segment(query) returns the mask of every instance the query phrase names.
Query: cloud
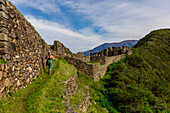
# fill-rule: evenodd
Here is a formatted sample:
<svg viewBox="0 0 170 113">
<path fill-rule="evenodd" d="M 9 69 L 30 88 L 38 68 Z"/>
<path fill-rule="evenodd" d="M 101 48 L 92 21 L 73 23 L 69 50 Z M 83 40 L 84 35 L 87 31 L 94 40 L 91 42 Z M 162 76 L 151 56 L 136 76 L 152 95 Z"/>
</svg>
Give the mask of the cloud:
<svg viewBox="0 0 170 113">
<path fill-rule="evenodd" d="M 52 22 L 47 20 L 42 19 L 38 19 L 31 15 L 26 15 L 28 16 L 25 16 L 27 20 L 31 22 L 35 27 L 39 33 L 40 33 L 47 43 L 52 44 L 53 44 L 54 40 L 58 40 L 62 42 L 74 52 L 83 51 L 88 49 L 96 45 L 97 45 L 103 41 L 101 40 L 99 40 L 97 35 L 93 33 L 90 29 L 86 29 L 79 31 L 81 32 L 76 32 L 56 22 Z"/>
<path fill-rule="evenodd" d="M 72 9 L 76 9 L 77 13 L 79 13 L 84 14 L 86 18 L 87 18 L 93 22 L 93 26 L 98 26 L 102 28 L 108 32 L 104 35 L 110 35 L 114 36 L 115 39 L 119 37 L 120 38 L 124 38 L 129 37 L 138 39 L 145 35 L 147 33 L 154 29 L 170 27 L 170 13 L 168 13 L 170 9 L 170 1 L 166 0 L 149 0 L 151 1 L 145 0 L 138 0 L 140 1 L 128 0 L 121 1 L 119 0 L 106 0 L 100 1 L 91 0 L 96 2 L 93 2 L 93 3 L 88 0 L 86 1 L 75 1 L 67 6 L 74 8 Z"/>
<path fill-rule="evenodd" d="M 148 33 L 153 30 L 162 28 L 166 28 L 170 27 L 170 12 L 169 14 L 170 6 L 170 0 L 68 0 L 52 0 L 48 1 L 44 0 L 10 0 L 15 4 L 19 6 L 24 6 L 27 8 L 31 7 L 40 11 L 46 14 L 50 14 L 51 17 L 47 17 L 52 19 L 38 19 L 35 14 L 34 16 L 27 15 L 27 19 L 31 22 L 40 33 L 47 42 L 47 43 L 51 43 L 56 39 L 64 43 L 67 47 L 71 48 L 74 52 L 87 50 L 100 44 L 107 42 L 112 42 L 133 39 L 139 39 L 143 37 Z M 71 16 L 75 16 L 77 20 L 80 16 L 84 18 L 84 20 L 90 21 L 90 25 L 85 25 L 79 29 L 74 29 L 73 25 L 75 21 L 69 20 L 70 19 L 76 19 L 74 18 L 67 18 Z M 63 13 L 62 19 L 58 20 Z M 55 15 L 59 15 L 56 20 Z M 83 21 L 80 17 L 80 22 Z M 67 11 L 64 10 L 67 9 Z"/>
<path fill-rule="evenodd" d="M 60 9 L 56 3 L 55 0 L 50 0 L 50 2 L 46 0 L 9 0 L 16 5 L 20 6 L 31 7 L 35 9 L 39 10 L 44 13 L 53 13 L 51 12 L 55 13 L 58 12 L 56 13 L 60 13 Z"/>
</svg>

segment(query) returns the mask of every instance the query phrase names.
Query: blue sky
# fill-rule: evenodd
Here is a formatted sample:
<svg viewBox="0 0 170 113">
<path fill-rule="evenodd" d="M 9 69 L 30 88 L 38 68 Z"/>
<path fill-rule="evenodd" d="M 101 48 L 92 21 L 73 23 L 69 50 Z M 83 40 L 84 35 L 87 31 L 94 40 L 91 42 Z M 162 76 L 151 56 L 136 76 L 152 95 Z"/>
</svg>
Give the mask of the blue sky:
<svg viewBox="0 0 170 113">
<path fill-rule="evenodd" d="M 110 42 L 116 42 L 125 40 L 138 39 L 142 38 L 151 31 L 162 28 L 170 28 L 170 1 L 168 0 L 47 0 L 10 0 L 36 29 L 40 34 L 45 41 L 49 44 L 53 44 L 53 40 L 58 40 L 64 44 L 67 47 L 71 49 L 71 51 L 76 52 L 88 50 L 93 48 L 103 43 Z"/>
</svg>

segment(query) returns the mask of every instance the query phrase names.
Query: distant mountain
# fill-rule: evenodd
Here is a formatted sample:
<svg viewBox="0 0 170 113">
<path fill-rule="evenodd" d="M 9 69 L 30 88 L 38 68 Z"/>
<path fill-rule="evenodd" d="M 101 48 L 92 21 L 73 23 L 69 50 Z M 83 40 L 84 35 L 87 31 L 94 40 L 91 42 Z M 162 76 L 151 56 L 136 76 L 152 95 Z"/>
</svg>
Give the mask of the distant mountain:
<svg viewBox="0 0 170 113">
<path fill-rule="evenodd" d="M 96 47 L 91 50 L 89 50 L 81 53 L 86 56 L 87 56 L 91 55 L 89 54 L 93 52 L 94 53 L 95 53 L 100 51 L 104 49 L 106 49 L 110 47 L 118 47 L 127 46 L 132 47 L 139 41 L 137 40 L 124 40 L 126 41 L 119 42 L 109 43 L 105 43 Z"/>
</svg>

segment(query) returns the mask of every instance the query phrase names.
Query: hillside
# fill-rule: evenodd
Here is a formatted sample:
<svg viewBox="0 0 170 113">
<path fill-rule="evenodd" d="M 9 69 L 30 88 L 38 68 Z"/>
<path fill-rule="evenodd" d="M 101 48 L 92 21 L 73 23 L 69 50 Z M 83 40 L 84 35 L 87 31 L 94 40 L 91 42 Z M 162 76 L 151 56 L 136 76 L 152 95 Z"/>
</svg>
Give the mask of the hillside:
<svg viewBox="0 0 170 113">
<path fill-rule="evenodd" d="M 57 61 L 54 61 L 54 64 L 52 68 L 52 72 L 51 75 L 46 74 L 48 73 L 47 69 L 41 72 L 41 75 L 38 75 L 36 79 L 30 84 L 23 89 L 18 89 L 17 91 L 12 87 L 8 87 L 11 89 L 9 93 L 2 98 L 0 98 L 0 113 L 52 113 L 62 113 L 79 112 L 83 109 L 84 111 L 82 104 L 84 101 L 88 103 L 90 102 L 91 104 L 86 112 L 99 112 L 97 113 L 104 112 L 108 111 L 99 105 L 94 104 L 94 100 L 89 100 L 89 92 L 91 96 L 91 92 L 95 90 L 93 89 L 89 89 L 89 86 L 93 84 L 94 80 L 90 78 L 78 71 L 78 73 L 75 67 L 67 63 L 68 62 L 64 59 L 62 58 Z M 1 60 L 0 59 L 0 64 L 3 63 L 7 63 Z M 72 93 L 71 95 L 67 93 Z M 77 86 L 77 88 L 74 87 Z M 76 75 L 78 76 L 73 76 Z"/>
<path fill-rule="evenodd" d="M 11 88 L 10 92 L 4 97 L 0 99 L 0 111 L 13 113 L 18 112 L 38 112 L 36 113 L 45 112 L 80 112 L 85 111 L 85 113 L 103 113 L 107 112 L 114 113 L 120 112 L 124 113 L 133 112 L 168 112 L 170 109 L 170 105 L 169 101 L 170 97 L 170 80 L 169 76 L 170 70 L 170 29 L 160 30 L 154 31 L 147 35 L 142 39 L 135 45 L 133 50 L 133 54 L 128 56 L 113 64 L 109 65 L 106 74 L 100 81 L 96 82 L 91 78 L 86 75 L 75 69 L 75 67 L 67 63 L 67 61 L 62 58 L 57 61 L 55 61 L 52 70 L 52 75 L 47 75 L 47 69 L 41 72 L 34 81 L 24 89 L 20 89 L 16 91 Z M 1 61 L 1 63 L 7 63 L 2 61 Z M 72 94 L 68 94 L 70 91 Z"/>
<path fill-rule="evenodd" d="M 139 41 L 137 40 L 125 40 L 125 41 L 114 43 L 105 43 L 96 47 L 91 50 L 90 50 L 83 52 L 82 53 L 82 54 L 87 56 L 90 55 L 91 52 L 95 53 L 100 51 L 104 49 L 106 49 L 110 47 L 120 47 L 125 46 L 132 47 Z"/>
<path fill-rule="evenodd" d="M 170 29 L 162 29 L 154 31 L 147 35 L 142 39 L 135 45 L 133 50 L 133 54 L 123 59 L 116 63 L 109 65 L 108 69 L 104 78 L 103 78 L 92 87 L 96 89 L 95 95 L 97 103 L 107 108 L 109 112 L 120 112 L 124 113 L 131 112 L 162 112 L 164 113 L 170 111 L 170 72 Z"/>
</svg>

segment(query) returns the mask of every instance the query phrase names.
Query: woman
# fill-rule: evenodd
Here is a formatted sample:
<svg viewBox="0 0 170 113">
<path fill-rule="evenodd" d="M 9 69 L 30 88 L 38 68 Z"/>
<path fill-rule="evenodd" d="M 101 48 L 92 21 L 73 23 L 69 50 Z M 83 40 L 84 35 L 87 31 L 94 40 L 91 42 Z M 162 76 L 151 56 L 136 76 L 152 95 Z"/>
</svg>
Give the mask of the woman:
<svg viewBox="0 0 170 113">
<path fill-rule="evenodd" d="M 51 68 L 53 64 L 53 60 L 54 60 L 56 59 L 52 56 L 50 51 L 49 51 L 47 56 L 46 57 L 47 61 L 46 64 L 49 68 L 48 72 L 49 76 L 51 73 Z"/>
</svg>

